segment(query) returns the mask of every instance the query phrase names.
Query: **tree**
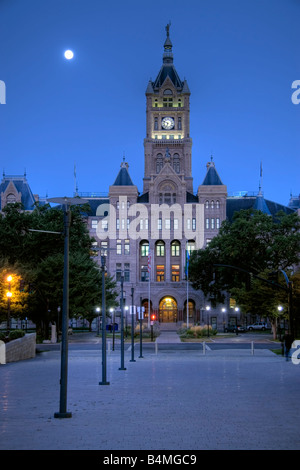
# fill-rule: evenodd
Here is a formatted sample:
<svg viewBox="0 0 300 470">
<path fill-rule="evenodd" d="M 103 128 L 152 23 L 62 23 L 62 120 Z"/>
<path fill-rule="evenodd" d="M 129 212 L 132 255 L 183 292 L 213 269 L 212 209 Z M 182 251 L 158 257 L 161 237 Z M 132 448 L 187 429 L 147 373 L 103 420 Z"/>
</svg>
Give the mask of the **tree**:
<svg viewBox="0 0 300 470">
<path fill-rule="evenodd" d="M 277 291 L 268 286 L 267 282 L 270 274 L 274 272 L 286 271 L 299 263 L 300 243 L 300 219 L 296 213 L 288 215 L 280 213 L 274 218 L 257 211 L 248 210 L 236 213 L 232 223 L 225 221 L 218 234 L 205 249 L 194 252 L 190 260 L 189 277 L 194 288 L 202 290 L 215 303 L 223 302 L 227 291 L 241 305 L 246 313 L 258 314 L 265 317 L 273 318 L 275 314 L 275 305 L 287 298 L 283 289 Z M 279 277 L 278 281 L 284 287 L 285 281 L 283 277 Z M 259 280 L 255 276 L 265 279 L 265 281 Z M 253 274 L 252 281 L 249 273 Z"/>
<path fill-rule="evenodd" d="M 48 205 L 44 206 L 37 205 L 33 213 L 24 213 L 19 204 L 11 204 L 5 208 L 4 212 L 0 217 L 0 266 L 9 266 L 12 273 L 17 262 L 19 264 L 26 287 L 30 286 L 30 295 L 28 299 L 28 317 L 37 325 L 37 329 L 44 337 L 48 337 L 49 323 L 57 321 L 57 309 L 62 306 L 63 294 L 63 280 L 64 258 L 63 212 L 58 208 L 52 208 Z M 71 210 L 69 274 L 70 282 L 69 290 L 70 308 L 70 316 L 89 318 L 95 316 L 95 306 L 101 302 L 101 278 L 98 267 L 91 257 L 92 238 L 91 240 L 82 214 L 87 210 L 86 206 L 73 206 Z M 117 295 L 114 284 L 111 278 L 107 275 L 106 290 L 107 299 L 114 302 Z"/>
</svg>

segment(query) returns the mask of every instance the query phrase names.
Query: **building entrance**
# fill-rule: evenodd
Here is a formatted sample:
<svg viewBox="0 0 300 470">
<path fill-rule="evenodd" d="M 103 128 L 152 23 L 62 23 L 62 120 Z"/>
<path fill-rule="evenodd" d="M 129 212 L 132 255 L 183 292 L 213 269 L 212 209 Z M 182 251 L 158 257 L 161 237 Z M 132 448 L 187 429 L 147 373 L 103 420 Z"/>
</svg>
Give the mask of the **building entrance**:
<svg viewBox="0 0 300 470">
<path fill-rule="evenodd" d="M 177 302 L 171 297 L 165 297 L 160 301 L 159 308 L 159 318 L 160 322 L 165 322 L 163 323 L 172 322 L 176 322 L 177 320 Z"/>
</svg>

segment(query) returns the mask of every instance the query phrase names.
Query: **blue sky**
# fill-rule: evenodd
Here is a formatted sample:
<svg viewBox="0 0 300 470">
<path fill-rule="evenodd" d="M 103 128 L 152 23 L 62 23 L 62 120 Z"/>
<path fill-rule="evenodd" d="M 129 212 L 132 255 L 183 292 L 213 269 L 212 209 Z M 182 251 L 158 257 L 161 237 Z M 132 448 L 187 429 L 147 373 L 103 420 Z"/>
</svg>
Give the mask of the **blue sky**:
<svg viewBox="0 0 300 470">
<path fill-rule="evenodd" d="M 292 103 L 292 82 L 300 79 L 299 45 L 300 41 L 300 0 L 191 0 L 154 3 L 142 0 L 0 0 L 0 79 L 6 83 L 6 105 L 0 105 L 0 170 L 8 174 L 26 174 L 34 194 L 52 197 L 74 194 L 74 163 L 79 192 L 94 191 L 106 193 L 116 177 L 124 154 L 133 181 L 141 192 L 144 172 L 145 92 L 149 78 L 155 79 L 161 67 L 166 24 L 171 21 L 170 36 L 173 44 L 174 64 L 181 79 L 186 78 L 191 91 L 191 107 L 192 167 L 195 192 L 204 179 L 207 163 L 213 153 L 217 170 L 229 193 L 258 190 L 261 161 L 263 170 L 263 189 L 265 198 L 287 205 L 291 194 L 300 194 L 299 176 L 300 136 L 300 106 Z M 67 49 L 72 49 L 75 55 L 73 61 L 67 61 L 62 54 Z"/>
</svg>

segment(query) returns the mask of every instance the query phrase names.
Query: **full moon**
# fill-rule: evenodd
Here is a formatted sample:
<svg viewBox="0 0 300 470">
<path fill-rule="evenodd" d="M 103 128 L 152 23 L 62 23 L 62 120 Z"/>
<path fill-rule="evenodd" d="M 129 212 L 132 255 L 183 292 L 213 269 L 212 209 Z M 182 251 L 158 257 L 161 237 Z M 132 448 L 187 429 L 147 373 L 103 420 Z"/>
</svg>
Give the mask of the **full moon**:
<svg viewBox="0 0 300 470">
<path fill-rule="evenodd" d="M 69 60 L 73 58 L 74 56 L 74 55 L 73 51 L 69 50 L 66 50 L 64 54 L 65 58 Z"/>
</svg>

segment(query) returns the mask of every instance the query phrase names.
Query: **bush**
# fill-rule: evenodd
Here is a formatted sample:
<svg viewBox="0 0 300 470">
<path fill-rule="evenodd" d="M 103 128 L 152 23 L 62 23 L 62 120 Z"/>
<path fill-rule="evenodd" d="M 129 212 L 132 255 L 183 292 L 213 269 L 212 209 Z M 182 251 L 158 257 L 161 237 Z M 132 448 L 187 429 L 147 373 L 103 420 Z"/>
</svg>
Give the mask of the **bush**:
<svg viewBox="0 0 300 470">
<path fill-rule="evenodd" d="M 10 331 L 8 336 L 9 340 L 13 340 L 23 337 L 25 335 L 25 331 L 21 330 L 19 330 L 15 329 L 17 330 L 12 330 Z"/>
<path fill-rule="evenodd" d="M 7 331 L 3 332 L 0 332 L 0 340 L 6 342 L 6 343 L 13 340 L 23 337 L 25 335 L 25 331 L 16 329 L 17 330 L 11 330 L 8 334 Z"/>
<path fill-rule="evenodd" d="M 147 324 L 142 324 L 142 337 L 146 338 L 150 338 L 151 336 L 151 326 L 149 329 Z M 155 322 L 153 326 L 153 336 L 154 338 L 160 335 L 159 325 L 158 322 Z M 135 328 L 134 335 L 136 337 L 140 335 L 140 326 L 138 323 Z"/>
<path fill-rule="evenodd" d="M 201 326 L 197 325 L 195 326 L 191 326 L 191 327 L 187 329 L 186 326 L 182 325 L 182 326 L 183 327 L 178 330 L 179 335 L 188 338 L 200 338 L 208 336 L 208 332 L 209 330 L 209 335 L 214 335 L 218 332 L 209 325 L 208 327 L 207 325 Z"/>
</svg>

